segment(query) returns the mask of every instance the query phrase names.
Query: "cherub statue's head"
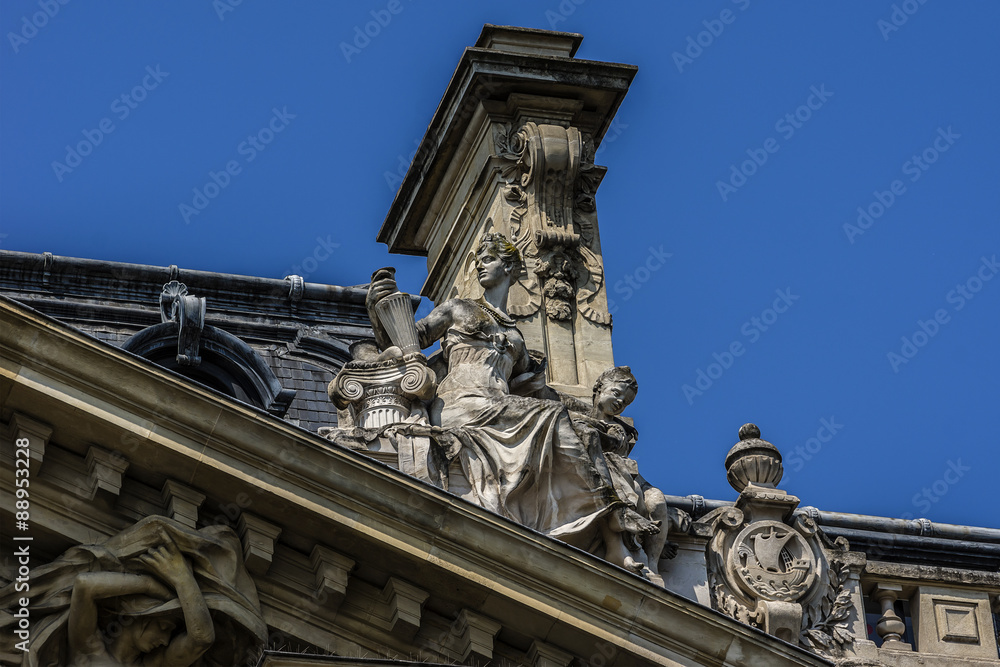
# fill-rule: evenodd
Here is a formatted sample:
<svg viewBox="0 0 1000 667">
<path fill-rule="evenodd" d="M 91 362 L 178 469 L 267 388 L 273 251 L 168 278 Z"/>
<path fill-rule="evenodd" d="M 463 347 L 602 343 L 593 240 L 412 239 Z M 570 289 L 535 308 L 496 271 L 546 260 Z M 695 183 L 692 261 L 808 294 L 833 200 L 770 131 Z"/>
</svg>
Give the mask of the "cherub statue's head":
<svg viewBox="0 0 1000 667">
<path fill-rule="evenodd" d="M 504 276 L 508 276 L 511 284 L 517 281 L 522 268 L 522 259 L 519 251 L 503 234 L 495 233 L 486 233 L 481 238 L 476 250 L 476 264 L 480 282 L 485 287 L 489 286 L 483 281 L 491 282 L 500 278 L 499 272 L 502 272 Z M 497 268 L 490 267 L 493 263 L 497 264 Z M 490 258 L 495 262 L 489 262 Z"/>
<path fill-rule="evenodd" d="M 593 388 L 593 405 L 595 416 L 606 419 L 620 414 L 636 397 L 638 389 L 637 381 L 628 366 L 619 366 L 604 371 L 597 379 Z"/>
</svg>

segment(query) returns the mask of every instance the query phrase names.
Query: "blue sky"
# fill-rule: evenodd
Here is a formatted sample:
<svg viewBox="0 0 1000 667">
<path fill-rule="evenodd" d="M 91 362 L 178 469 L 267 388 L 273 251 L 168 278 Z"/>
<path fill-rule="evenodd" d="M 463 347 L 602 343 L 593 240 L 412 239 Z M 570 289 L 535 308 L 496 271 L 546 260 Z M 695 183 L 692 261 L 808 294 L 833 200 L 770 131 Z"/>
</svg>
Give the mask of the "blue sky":
<svg viewBox="0 0 1000 667">
<path fill-rule="evenodd" d="M 1000 301 L 997 167 L 1000 3 L 981 1 L 765 3 L 760 0 L 651 3 L 579 1 L 480 3 L 420 1 L 99 3 L 9 0 L 0 6 L 0 248 L 282 278 L 296 272 L 317 283 L 364 284 L 375 267 L 394 264 L 403 289 L 418 293 L 427 271 L 423 258 L 392 256 L 374 240 L 400 179 L 462 53 L 486 22 L 579 32 L 585 37 L 577 57 L 634 64 L 640 68 L 597 160 L 610 169 L 597 197 L 606 270 L 613 302 L 615 360 L 633 367 L 641 386 L 630 411 L 641 434 L 634 454 L 645 477 L 668 493 L 733 499 L 722 462 L 741 424 L 753 420 L 786 457 L 783 488 L 822 509 L 998 527 L 996 504 Z M 214 198 L 195 201 L 214 175 Z M 355 35 L 380 18 L 367 43 Z"/>
</svg>

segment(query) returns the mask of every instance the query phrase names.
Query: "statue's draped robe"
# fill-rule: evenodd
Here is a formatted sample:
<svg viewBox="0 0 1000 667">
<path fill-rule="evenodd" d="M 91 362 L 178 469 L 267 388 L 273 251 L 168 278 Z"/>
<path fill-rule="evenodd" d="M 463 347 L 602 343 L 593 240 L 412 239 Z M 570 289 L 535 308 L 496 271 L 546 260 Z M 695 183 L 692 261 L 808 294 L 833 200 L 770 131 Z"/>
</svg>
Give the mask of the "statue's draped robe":
<svg viewBox="0 0 1000 667">
<path fill-rule="evenodd" d="M 179 551 L 190 561 L 194 575 L 215 623 L 216 642 L 194 665 L 228 667 L 244 660 L 247 649 L 262 642 L 268 633 L 262 619 L 255 585 L 244 567 L 242 545 L 233 530 L 224 526 L 209 526 L 197 531 L 163 516 L 150 516 L 99 545 L 84 545 L 71 548 L 53 562 L 33 569 L 31 573 L 30 607 L 31 633 L 29 654 L 13 647 L 18 638 L 12 633 L 18 622 L 12 615 L 24 593 L 16 591 L 15 582 L 0 590 L 0 664 L 30 667 L 62 667 L 69 664 L 67 629 L 72 591 L 77 575 L 87 572 L 114 572 L 148 574 L 135 559 L 152 547 L 162 545 L 164 532 L 177 546 Z M 133 616 L 168 614 L 181 623 L 182 614 L 177 597 L 167 601 L 142 595 L 130 595 L 101 601 L 113 619 L 122 614 Z"/>
<path fill-rule="evenodd" d="M 588 415 L 572 412 L 573 424 L 590 451 L 601 450 L 606 462 L 615 495 L 628 507 L 647 517 L 648 509 L 645 505 L 637 462 L 628 457 L 637 440 L 638 434 L 635 428 L 620 418 L 614 417 L 609 421 L 598 420 Z"/>
<path fill-rule="evenodd" d="M 591 452 L 575 431 L 566 408 L 558 401 L 510 395 L 508 383 L 518 360 L 527 354 L 523 338 L 517 328 L 505 326 L 484 312 L 451 324 L 441 342 L 448 364 L 448 372 L 439 385 L 435 412 L 442 426 L 456 436 L 462 445 L 454 452 L 470 485 L 463 494 L 467 499 L 533 529 L 579 547 L 590 549 L 598 535 L 596 521 L 616 503 L 606 465 L 600 451 Z"/>
</svg>

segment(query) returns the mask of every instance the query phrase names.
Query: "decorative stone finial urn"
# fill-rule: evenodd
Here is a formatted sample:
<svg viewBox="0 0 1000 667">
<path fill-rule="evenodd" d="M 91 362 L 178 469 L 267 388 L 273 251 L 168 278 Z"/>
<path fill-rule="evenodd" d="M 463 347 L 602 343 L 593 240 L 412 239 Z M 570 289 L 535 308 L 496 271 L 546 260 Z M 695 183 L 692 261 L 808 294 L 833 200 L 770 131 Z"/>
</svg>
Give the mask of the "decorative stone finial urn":
<svg viewBox="0 0 1000 667">
<path fill-rule="evenodd" d="M 736 491 L 741 492 L 749 485 L 767 488 L 776 488 L 783 475 L 782 459 L 777 447 L 760 437 L 762 433 L 754 423 L 746 423 L 739 430 L 739 442 L 730 449 L 725 461 L 728 481 Z"/>
<path fill-rule="evenodd" d="M 707 562 L 713 607 L 740 621 L 757 627 L 786 641 L 802 645 L 828 657 L 851 655 L 853 641 L 849 626 L 853 623 L 848 566 L 842 554 L 847 545 L 824 540 L 818 525 L 804 513 L 794 512 L 800 500 L 777 487 L 783 476 L 782 458 L 776 446 L 761 438 L 760 428 L 748 422 L 739 429 L 739 442 L 730 449 L 725 460 L 728 482 L 740 493 L 734 505 L 721 507 L 700 519 L 699 523 L 708 524 L 713 536 L 707 547 Z"/>
</svg>

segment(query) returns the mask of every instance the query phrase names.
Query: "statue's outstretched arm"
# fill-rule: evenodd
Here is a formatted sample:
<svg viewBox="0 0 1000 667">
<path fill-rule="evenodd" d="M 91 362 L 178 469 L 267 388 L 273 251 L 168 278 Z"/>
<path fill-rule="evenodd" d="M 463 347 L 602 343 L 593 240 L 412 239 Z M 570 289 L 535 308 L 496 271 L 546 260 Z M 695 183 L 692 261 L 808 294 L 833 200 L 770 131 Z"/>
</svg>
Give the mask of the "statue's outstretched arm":
<svg viewBox="0 0 1000 667">
<path fill-rule="evenodd" d="M 435 307 L 429 315 L 416 323 L 419 344 L 422 350 L 428 348 L 436 341 L 444 337 L 449 327 L 454 324 L 456 301 L 447 301 L 439 306 Z"/>
<path fill-rule="evenodd" d="M 387 276 L 375 279 L 370 285 L 366 299 L 366 305 L 376 340 L 380 350 L 385 350 L 393 345 L 388 333 L 379 318 L 375 305 L 384 298 L 398 291 L 397 285 L 394 278 Z M 434 308 L 428 316 L 416 323 L 420 348 L 425 349 L 444 336 L 448 328 L 454 321 L 454 313 L 455 301 L 450 300 Z"/>
<path fill-rule="evenodd" d="M 166 600 L 172 597 L 170 591 L 152 577 L 147 575 L 112 572 L 85 572 L 75 578 L 71 599 L 68 622 L 68 639 L 71 658 L 82 655 L 93 655 L 101 653 L 105 648 L 99 632 L 97 601 L 105 598 L 144 594 Z"/>
</svg>

